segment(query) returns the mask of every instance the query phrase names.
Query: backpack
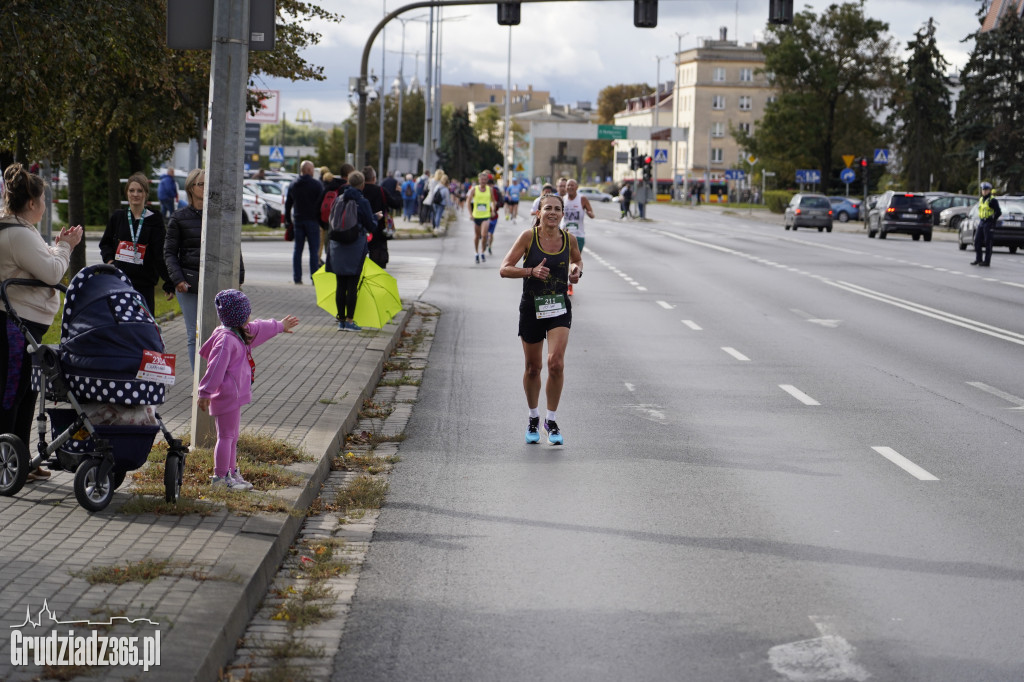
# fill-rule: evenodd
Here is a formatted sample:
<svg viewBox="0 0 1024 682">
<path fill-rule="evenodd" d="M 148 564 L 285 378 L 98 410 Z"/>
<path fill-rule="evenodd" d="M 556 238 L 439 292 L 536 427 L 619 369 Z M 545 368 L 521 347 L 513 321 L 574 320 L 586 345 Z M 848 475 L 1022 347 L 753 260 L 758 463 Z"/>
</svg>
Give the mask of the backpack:
<svg viewBox="0 0 1024 682">
<path fill-rule="evenodd" d="M 442 194 L 442 189 L 439 185 L 435 190 L 432 201 L 432 205 L 444 205 L 444 198 Z"/>
<path fill-rule="evenodd" d="M 403 196 L 409 198 L 413 196 L 414 192 L 412 183 L 409 182 L 404 185 L 403 190 Z"/>
<path fill-rule="evenodd" d="M 358 208 L 356 200 L 342 200 L 335 202 L 330 212 L 328 238 L 343 244 L 350 244 L 356 241 L 360 233 L 360 225 L 358 217 Z"/>
<path fill-rule="evenodd" d="M 320 208 L 320 212 L 321 222 L 329 225 L 331 212 L 338 193 L 336 189 L 326 192 Z"/>
<path fill-rule="evenodd" d="M 504 203 L 504 200 L 500 193 L 495 186 L 492 185 L 491 188 L 492 192 L 492 196 L 495 204 L 495 209 L 499 209 L 503 207 Z"/>
</svg>

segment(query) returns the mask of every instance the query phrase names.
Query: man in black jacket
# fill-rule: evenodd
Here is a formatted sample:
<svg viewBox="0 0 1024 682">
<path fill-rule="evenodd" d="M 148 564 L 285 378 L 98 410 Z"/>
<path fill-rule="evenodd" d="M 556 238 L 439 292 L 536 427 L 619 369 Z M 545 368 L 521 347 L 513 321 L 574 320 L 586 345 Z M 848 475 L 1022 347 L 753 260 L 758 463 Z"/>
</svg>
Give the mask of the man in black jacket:
<svg viewBox="0 0 1024 682">
<path fill-rule="evenodd" d="M 310 277 L 319 268 L 320 218 L 320 201 L 323 191 L 323 187 L 319 180 L 314 178 L 314 164 L 307 159 L 300 166 L 300 177 L 289 186 L 285 207 L 285 225 L 293 225 L 294 235 L 293 268 L 293 280 L 295 284 L 302 284 L 302 253 L 305 242 L 309 242 L 309 257 Z"/>
<path fill-rule="evenodd" d="M 375 170 L 370 166 L 366 166 L 363 170 L 365 181 L 362 192 L 369 202 L 374 213 L 381 212 L 382 216 L 378 221 L 372 233 L 372 238 L 369 244 L 369 256 L 372 261 L 382 268 L 386 268 L 389 258 L 387 240 L 384 229 L 390 215 L 390 209 L 402 207 L 401 198 L 385 191 L 381 186 L 376 184 Z"/>
</svg>

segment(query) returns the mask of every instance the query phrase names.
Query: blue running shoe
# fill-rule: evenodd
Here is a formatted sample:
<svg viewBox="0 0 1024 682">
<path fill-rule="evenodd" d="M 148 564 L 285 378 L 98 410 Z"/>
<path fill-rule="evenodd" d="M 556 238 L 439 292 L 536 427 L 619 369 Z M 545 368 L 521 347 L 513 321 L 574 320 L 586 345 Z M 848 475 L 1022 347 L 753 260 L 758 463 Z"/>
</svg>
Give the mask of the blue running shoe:
<svg viewBox="0 0 1024 682">
<path fill-rule="evenodd" d="M 548 434 L 548 440 L 551 445 L 560 445 L 564 444 L 563 438 L 560 432 L 560 430 L 555 421 L 551 420 L 544 420 L 544 426 L 545 430 Z"/>
<path fill-rule="evenodd" d="M 528 444 L 538 444 L 540 439 L 539 428 L 540 417 L 531 417 L 529 420 L 525 436 L 526 442 Z"/>
<path fill-rule="evenodd" d="M 362 326 L 357 325 L 353 322 L 346 322 L 346 329 L 350 331 L 362 331 Z"/>
</svg>

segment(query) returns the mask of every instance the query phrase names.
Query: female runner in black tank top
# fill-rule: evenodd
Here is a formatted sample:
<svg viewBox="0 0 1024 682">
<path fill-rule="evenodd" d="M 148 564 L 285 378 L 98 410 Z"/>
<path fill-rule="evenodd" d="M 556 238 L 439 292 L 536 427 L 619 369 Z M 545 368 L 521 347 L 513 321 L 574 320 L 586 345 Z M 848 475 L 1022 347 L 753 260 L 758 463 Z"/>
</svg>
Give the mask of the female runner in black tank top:
<svg viewBox="0 0 1024 682">
<path fill-rule="evenodd" d="M 540 421 L 539 406 L 545 337 L 548 344 L 548 373 L 545 387 L 547 410 L 544 426 L 551 444 L 560 445 L 565 442 L 556 421 L 556 413 L 564 381 L 564 359 L 571 323 L 571 305 L 567 295 L 568 285 L 576 283 L 582 275 L 582 259 L 576 238 L 558 227 L 562 214 L 562 200 L 556 195 L 549 195 L 542 198 L 533 227 L 521 233 L 503 260 L 500 270 L 501 278 L 524 278 L 520 310 L 519 330 L 525 357 L 524 388 L 530 413 L 526 434 L 526 443 L 538 443 Z"/>
</svg>

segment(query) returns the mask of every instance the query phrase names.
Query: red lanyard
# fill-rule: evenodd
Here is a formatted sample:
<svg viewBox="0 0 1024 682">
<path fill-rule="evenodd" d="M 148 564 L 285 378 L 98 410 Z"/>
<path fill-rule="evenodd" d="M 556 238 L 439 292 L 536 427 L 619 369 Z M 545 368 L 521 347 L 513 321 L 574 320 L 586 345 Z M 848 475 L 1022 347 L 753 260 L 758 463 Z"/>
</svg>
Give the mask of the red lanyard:
<svg viewBox="0 0 1024 682">
<path fill-rule="evenodd" d="M 251 384 L 254 384 L 256 372 L 255 371 L 255 364 L 249 344 L 245 342 L 244 338 L 237 330 L 233 329 L 232 330 L 243 342 L 245 348 L 248 361 L 251 371 Z"/>
</svg>

